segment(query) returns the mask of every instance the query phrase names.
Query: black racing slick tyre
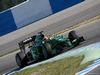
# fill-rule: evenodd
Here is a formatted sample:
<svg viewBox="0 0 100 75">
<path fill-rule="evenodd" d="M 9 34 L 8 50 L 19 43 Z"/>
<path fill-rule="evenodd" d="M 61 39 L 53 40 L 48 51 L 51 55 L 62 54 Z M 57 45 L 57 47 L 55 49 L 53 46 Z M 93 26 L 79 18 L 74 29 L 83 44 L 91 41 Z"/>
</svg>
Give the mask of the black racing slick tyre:
<svg viewBox="0 0 100 75">
<path fill-rule="evenodd" d="M 50 44 L 49 43 L 45 43 L 42 47 L 42 52 L 45 59 L 49 58 L 51 56 L 50 52 L 52 49 Z"/>
<path fill-rule="evenodd" d="M 74 31 L 70 31 L 68 35 L 68 36 L 71 41 L 75 39 L 78 39 L 79 37 L 76 33 L 76 31 L 72 30 Z"/>
<path fill-rule="evenodd" d="M 17 53 L 15 57 L 17 65 L 22 68 L 23 67 L 27 66 L 27 58 L 24 52 L 20 52 L 18 53 Z"/>
<path fill-rule="evenodd" d="M 68 37 L 71 42 L 75 39 L 77 39 L 77 40 L 73 45 L 75 46 L 79 45 L 80 42 L 78 41 L 79 37 L 76 33 L 76 31 L 72 30 L 74 31 L 70 31 L 68 35 Z"/>
</svg>

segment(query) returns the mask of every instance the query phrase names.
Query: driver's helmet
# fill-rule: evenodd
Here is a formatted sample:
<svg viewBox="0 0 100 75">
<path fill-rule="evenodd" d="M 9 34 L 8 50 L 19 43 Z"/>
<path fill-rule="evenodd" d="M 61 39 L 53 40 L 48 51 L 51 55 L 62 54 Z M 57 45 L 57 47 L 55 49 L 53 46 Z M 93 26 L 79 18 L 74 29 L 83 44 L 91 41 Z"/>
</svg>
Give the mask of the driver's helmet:
<svg viewBox="0 0 100 75">
<path fill-rule="evenodd" d="M 43 40 L 48 40 L 48 37 L 46 36 L 44 36 Z"/>
</svg>

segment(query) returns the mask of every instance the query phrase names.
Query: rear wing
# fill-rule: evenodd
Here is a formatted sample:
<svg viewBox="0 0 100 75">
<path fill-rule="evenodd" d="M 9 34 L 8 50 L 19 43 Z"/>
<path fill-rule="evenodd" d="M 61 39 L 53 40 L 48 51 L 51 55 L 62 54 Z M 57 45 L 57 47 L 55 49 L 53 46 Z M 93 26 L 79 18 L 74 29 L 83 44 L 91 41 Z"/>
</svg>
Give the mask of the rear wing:
<svg viewBox="0 0 100 75">
<path fill-rule="evenodd" d="M 33 36 L 24 40 L 22 40 L 22 41 L 18 43 L 19 47 L 21 50 L 25 50 L 25 45 L 31 42 L 34 42 L 36 37 L 36 36 L 37 35 Z"/>
<path fill-rule="evenodd" d="M 29 43 L 33 41 L 35 41 L 36 36 L 37 35 L 33 36 L 22 41 L 20 41 L 24 43 L 22 44 L 25 44 Z"/>
</svg>

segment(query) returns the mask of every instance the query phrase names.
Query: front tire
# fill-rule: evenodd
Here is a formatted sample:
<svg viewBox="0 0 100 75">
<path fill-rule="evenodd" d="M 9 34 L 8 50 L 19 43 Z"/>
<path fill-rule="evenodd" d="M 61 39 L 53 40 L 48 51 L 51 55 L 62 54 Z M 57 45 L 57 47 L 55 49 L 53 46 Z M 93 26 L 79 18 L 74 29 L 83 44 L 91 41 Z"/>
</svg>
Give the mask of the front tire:
<svg viewBox="0 0 100 75">
<path fill-rule="evenodd" d="M 42 47 L 42 52 L 45 59 L 49 58 L 51 55 L 51 53 L 50 53 L 52 49 L 50 44 L 49 43 L 45 43 Z"/>
<path fill-rule="evenodd" d="M 17 53 L 15 57 L 17 65 L 22 68 L 23 67 L 27 66 L 27 58 L 24 52 L 20 52 L 18 53 Z"/>
<path fill-rule="evenodd" d="M 80 44 L 79 39 L 78 41 L 79 37 L 76 33 L 76 31 L 72 30 L 74 31 L 70 31 L 68 35 L 69 40 L 70 40 L 73 45 L 74 46 L 76 46 Z M 73 43 L 72 43 L 73 39 L 74 41 L 76 38 L 77 41 Z"/>
</svg>

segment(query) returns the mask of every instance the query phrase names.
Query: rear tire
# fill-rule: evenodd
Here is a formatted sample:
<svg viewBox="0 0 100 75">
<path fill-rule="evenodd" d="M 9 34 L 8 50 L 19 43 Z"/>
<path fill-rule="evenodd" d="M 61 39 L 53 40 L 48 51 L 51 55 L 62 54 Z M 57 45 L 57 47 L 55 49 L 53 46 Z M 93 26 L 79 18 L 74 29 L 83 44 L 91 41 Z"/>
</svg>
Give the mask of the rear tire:
<svg viewBox="0 0 100 75">
<path fill-rule="evenodd" d="M 24 52 L 20 52 L 18 53 L 17 53 L 15 57 L 17 65 L 22 68 L 23 67 L 27 66 L 27 58 Z"/>
</svg>

